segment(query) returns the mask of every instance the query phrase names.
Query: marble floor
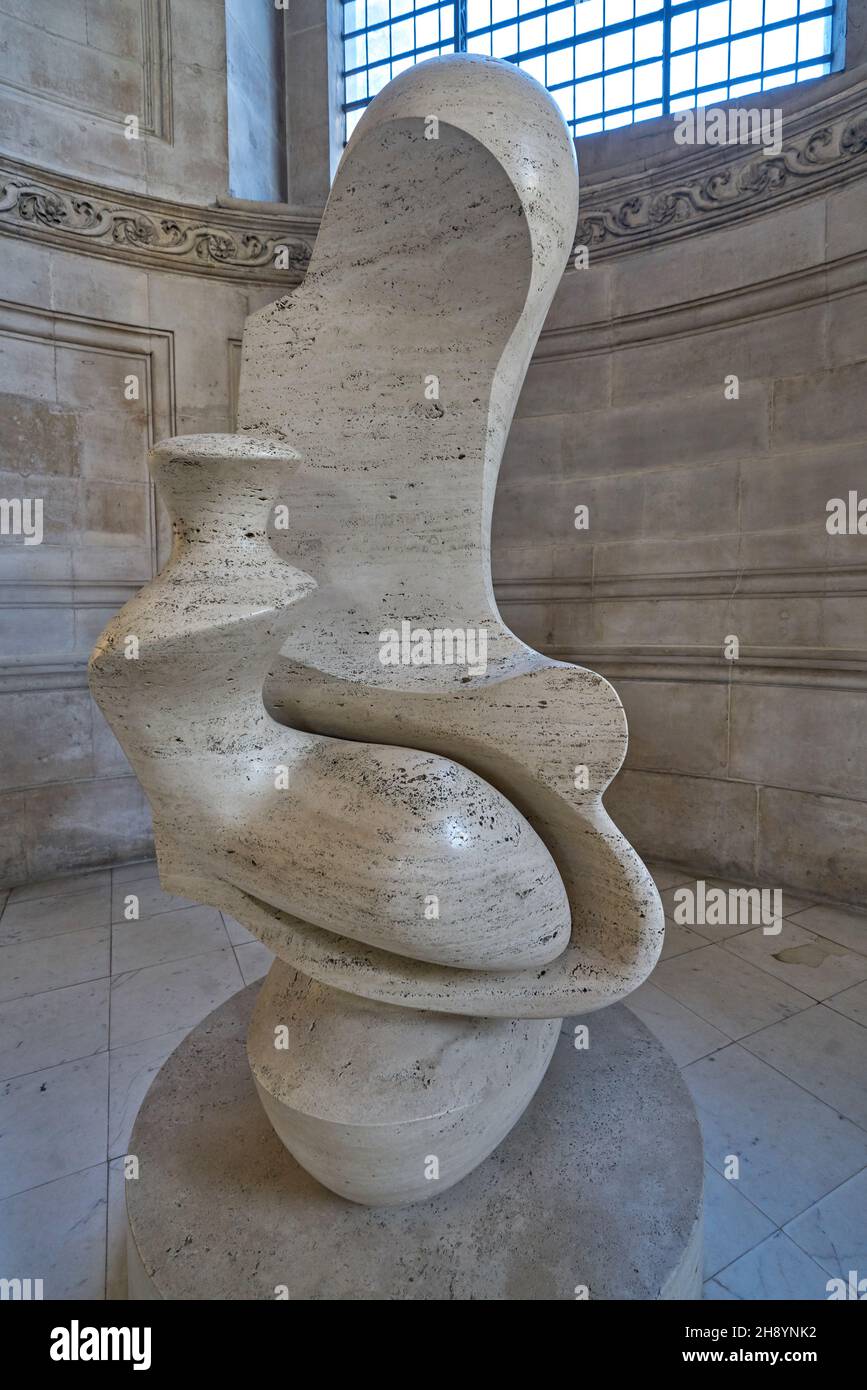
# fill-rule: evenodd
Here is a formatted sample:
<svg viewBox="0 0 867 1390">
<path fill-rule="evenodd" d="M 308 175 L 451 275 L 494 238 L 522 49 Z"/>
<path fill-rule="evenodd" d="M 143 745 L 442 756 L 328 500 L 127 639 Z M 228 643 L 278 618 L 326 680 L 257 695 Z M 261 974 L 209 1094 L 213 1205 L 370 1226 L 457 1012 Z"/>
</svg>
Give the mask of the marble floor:
<svg viewBox="0 0 867 1390">
<path fill-rule="evenodd" d="M 266 971 L 270 954 L 229 916 L 163 893 L 151 862 L 29 885 L 0 898 L 0 1276 L 43 1279 L 45 1298 L 117 1299 L 126 1296 L 122 1161 L 135 1113 L 155 1072 L 185 1033 L 221 1001 Z M 760 927 L 683 927 L 669 921 L 664 955 L 650 980 L 630 998 L 630 1005 L 672 1052 L 696 1101 L 706 1150 L 706 1297 L 717 1299 L 825 1299 L 827 1280 L 867 1268 L 867 915 L 789 898 L 780 935 L 766 936 Z M 670 917 L 676 888 L 695 880 L 664 865 L 653 869 Z M 726 1177 L 731 1155 L 739 1160 L 739 1176 Z"/>
</svg>

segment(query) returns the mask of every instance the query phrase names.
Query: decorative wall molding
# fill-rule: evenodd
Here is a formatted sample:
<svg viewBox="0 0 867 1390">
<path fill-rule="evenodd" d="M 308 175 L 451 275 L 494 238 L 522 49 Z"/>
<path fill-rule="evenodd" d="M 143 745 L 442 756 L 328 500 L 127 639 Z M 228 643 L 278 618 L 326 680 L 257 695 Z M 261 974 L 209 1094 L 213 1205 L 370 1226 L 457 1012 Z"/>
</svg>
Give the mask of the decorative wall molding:
<svg viewBox="0 0 867 1390">
<path fill-rule="evenodd" d="M 786 270 L 774 278 L 734 287 L 729 286 L 714 293 L 671 304 L 658 305 L 635 312 L 612 313 L 610 318 L 543 329 L 532 363 L 596 355 L 676 338 L 694 338 L 697 334 L 751 322 L 842 297 L 867 288 L 867 249 L 833 260 L 821 261 L 804 269 Z M 519 406 L 518 418 L 527 418 Z"/>
<path fill-rule="evenodd" d="M 779 598 L 788 599 L 812 597 L 820 599 L 841 595 L 867 597 L 867 565 L 867 561 L 860 564 L 801 566 L 688 571 L 672 573 L 601 574 L 552 577 L 494 578 L 494 588 L 501 603 L 539 604 L 593 602 L 626 598 L 638 601 L 705 601 L 709 599 L 736 600 Z"/>
<path fill-rule="evenodd" d="M 108 257 L 132 265 L 280 285 L 289 289 L 300 282 L 306 269 L 318 226 L 319 216 L 255 213 L 233 208 L 199 208 L 130 192 L 121 192 L 3 158 L 0 162 L 0 234 L 27 237 L 70 251 Z M 279 248 L 286 247 L 287 268 L 278 268 L 274 262 Z"/>
<path fill-rule="evenodd" d="M 742 647 L 736 664 L 721 656 L 718 648 L 663 645 L 640 647 L 562 646 L 547 644 L 544 649 L 547 656 L 597 671 L 615 684 L 628 680 L 682 683 L 705 682 L 728 685 L 762 685 L 844 690 L 867 691 L 867 653 L 859 657 L 849 650 L 790 648 Z"/>
<path fill-rule="evenodd" d="M 575 244 L 588 246 L 595 260 L 617 250 L 635 250 L 651 241 L 655 244 L 673 237 L 697 233 L 726 222 L 770 211 L 784 196 L 787 206 L 799 198 L 816 195 L 828 187 L 867 173 L 867 81 L 861 78 L 830 97 L 784 119 L 784 141 L 780 155 L 766 155 L 754 147 L 739 147 L 742 153 L 733 159 L 730 146 L 678 147 L 677 154 L 649 171 L 643 167 L 618 179 L 584 183 Z M 774 93 L 743 97 L 742 106 L 771 105 Z"/>
</svg>

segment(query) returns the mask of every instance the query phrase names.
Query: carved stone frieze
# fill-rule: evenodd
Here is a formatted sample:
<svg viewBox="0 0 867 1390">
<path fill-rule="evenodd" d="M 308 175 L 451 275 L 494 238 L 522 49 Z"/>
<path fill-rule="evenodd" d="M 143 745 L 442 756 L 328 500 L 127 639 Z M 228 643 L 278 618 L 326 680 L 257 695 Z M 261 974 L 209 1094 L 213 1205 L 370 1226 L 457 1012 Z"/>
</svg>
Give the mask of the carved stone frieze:
<svg viewBox="0 0 867 1390">
<path fill-rule="evenodd" d="M 828 186 L 867 172 L 867 116 L 863 115 L 864 84 L 853 84 L 840 96 L 789 119 L 795 130 L 784 142 L 779 154 L 767 154 L 755 146 L 682 148 L 683 159 L 670 160 L 650 173 L 646 168 L 618 179 L 585 185 L 575 243 L 592 248 L 597 255 L 620 249 L 634 249 L 646 241 L 658 242 L 670 236 L 702 231 L 719 222 L 770 210 L 776 199 L 813 195 Z M 743 98 L 745 107 L 757 102 L 758 98 Z"/>
<path fill-rule="evenodd" d="M 223 278 L 252 278 L 290 285 L 299 283 L 308 264 L 319 217 L 292 217 L 276 209 L 273 214 L 221 208 L 196 208 L 135 194 L 121 193 L 17 164 L 6 163 L 0 169 L 0 233 L 35 236 L 68 249 L 118 258 L 127 261 L 144 261 L 160 268 L 217 274 Z"/>
</svg>

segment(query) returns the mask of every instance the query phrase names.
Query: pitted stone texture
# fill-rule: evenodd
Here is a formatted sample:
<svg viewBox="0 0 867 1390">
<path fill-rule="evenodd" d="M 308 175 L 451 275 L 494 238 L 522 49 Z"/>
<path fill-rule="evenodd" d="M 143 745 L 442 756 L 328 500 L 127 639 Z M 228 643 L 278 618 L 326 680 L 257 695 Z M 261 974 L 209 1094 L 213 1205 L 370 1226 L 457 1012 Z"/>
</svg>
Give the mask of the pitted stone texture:
<svg viewBox="0 0 867 1390">
<path fill-rule="evenodd" d="M 249 1052 L 268 1112 L 284 1142 L 324 1180 L 362 1201 L 385 1203 L 428 1197 L 432 1188 L 406 1179 L 407 1133 L 399 1087 L 392 1122 L 335 1123 L 294 1103 L 274 1065 L 273 1034 L 281 1019 L 272 987 L 289 966 L 313 979 L 305 999 L 335 1001 L 332 987 L 368 1001 L 342 1006 L 357 1022 L 375 1018 L 355 1100 L 360 1115 L 377 1112 L 377 1080 L 392 1071 L 398 1035 L 408 1068 L 425 1065 L 432 1031 L 443 1039 L 442 1105 L 418 1120 L 432 1149 L 453 1138 L 449 1172 L 467 1171 L 514 1123 L 544 1070 L 548 1021 L 617 1001 L 645 979 L 660 952 L 663 916 L 653 880 L 602 807 L 602 796 L 626 752 L 626 722 L 616 694 L 599 675 L 542 658 L 513 636 L 497 613 L 490 577 L 489 520 L 503 446 L 527 364 L 571 248 L 579 199 L 573 141 L 551 95 L 511 64 L 458 54 L 404 72 L 367 109 L 343 155 L 306 279 L 296 294 L 253 315 L 245 328 L 238 436 L 168 440 L 153 452 L 154 472 L 175 526 L 170 565 L 105 630 L 92 659 L 93 688 L 151 800 L 161 880 L 167 889 L 229 911 L 271 947 L 281 962 L 265 989 Z M 382 663 L 383 637 L 406 626 L 486 645 L 486 660 Z M 487 1083 L 481 1100 L 452 1040 L 472 1036 Z M 310 1093 L 331 1101 L 335 1058 L 317 1049 Z M 394 1006 L 447 1017 L 393 1021 Z M 261 693 L 271 663 L 270 712 Z"/>
<path fill-rule="evenodd" d="M 244 1055 L 244 1038 L 256 990 L 251 986 L 223 1005 L 186 1038 L 158 1074 L 140 1110 L 129 1148 L 140 1159 L 140 1178 L 126 1184 L 130 1232 L 130 1298 L 271 1300 L 282 1285 L 292 1300 L 575 1300 L 577 1287 L 586 1285 L 592 1301 L 700 1297 L 702 1178 L 701 1141 L 691 1099 L 672 1059 L 632 1013 L 617 1006 L 589 1018 L 590 1048 L 577 1052 L 565 1027 L 547 1075 L 521 1120 L 490 1158 L 454 1188 L 422 1204 L 378 1210 L 344 1201 L 323 1189 L 287 1153 L 269 1126 L 256 1097 Z"/>
<path fill-rule="evenodd" d="M 311 980 L 278 960 L 273 963 L 258 1000 L 248 1035 L 248 1055 L 263 1106 L 286 1147 L 310 1173 L 339 1195 L 377 1207 L 426 1199 L 458 1182 L 495 1148 L 523 1112 L 546 1071 L 559 1035 L 560 1020 L 479 1019 L 415 1010 L 359 999 Z M 437 1181 L 430 1180 L 430 1164 L 436 1164 Z"/>
</svg>

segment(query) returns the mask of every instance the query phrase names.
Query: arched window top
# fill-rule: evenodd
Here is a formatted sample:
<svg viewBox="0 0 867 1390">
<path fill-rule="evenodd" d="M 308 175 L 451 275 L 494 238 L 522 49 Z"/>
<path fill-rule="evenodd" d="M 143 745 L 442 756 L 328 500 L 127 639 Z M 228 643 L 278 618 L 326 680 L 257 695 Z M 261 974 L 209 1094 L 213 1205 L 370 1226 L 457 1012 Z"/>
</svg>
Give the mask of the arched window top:
<svg viewBox="0 0 867 1390">
<path fill-rule="evenodd" d="M 460 51 L 490 54 L 516 63 L 549 88 L 576 137 L 696 106 L 706 106 L 827 74 L 833 67 L 841 0 L 578 0 L 449 0 L 445 3 L 427 3 L 423 0 L 343 0 L 345 99 L 348 137 L 366 103 L 400 71 L 437 54 Z"/>
</svg>

